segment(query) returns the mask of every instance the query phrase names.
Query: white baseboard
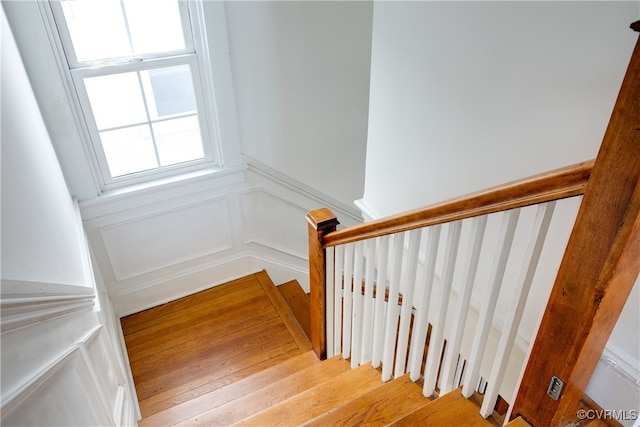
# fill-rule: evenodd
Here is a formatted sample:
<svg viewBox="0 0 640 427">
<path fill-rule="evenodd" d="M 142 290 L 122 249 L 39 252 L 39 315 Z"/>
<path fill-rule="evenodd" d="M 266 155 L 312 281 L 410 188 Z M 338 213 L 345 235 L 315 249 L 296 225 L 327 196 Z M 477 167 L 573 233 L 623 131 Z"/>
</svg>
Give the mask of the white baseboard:
<svg viewBox="0 0 640 427">
<path fill-rule="evenodd" d="M 298 280 L 304 290 L 308 293 L 308 261 L 304 258 L 294 256 L 278 251 L 257 247 L 253 250 L 225 258 L 214 264 L 199 267 L 182 273 L 165 281 L 157 281 L 132 288 L 111 297 L 111 301 L 115 315 L 121 317 L 136 313 L 191 294 L 220 285 L 262 270 L 266 270 L 276 285 L 292 280 Z"/>
</svg>

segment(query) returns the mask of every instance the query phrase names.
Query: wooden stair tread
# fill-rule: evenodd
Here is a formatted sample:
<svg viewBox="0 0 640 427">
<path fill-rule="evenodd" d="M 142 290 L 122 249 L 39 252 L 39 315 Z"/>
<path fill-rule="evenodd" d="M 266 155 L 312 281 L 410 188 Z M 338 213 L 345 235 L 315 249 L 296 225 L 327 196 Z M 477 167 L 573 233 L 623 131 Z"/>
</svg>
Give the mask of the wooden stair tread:
<svg viewBox="0 0 640 427">
<path fill-rule="evenodd" d="M 265 270 L 254 274 L 262 286 L 265 292 L 270 299 L 273 305 L 299 348 L 304 351 L 311 350 L 311 343 L 309 338 L 298 322 L 293 313 L 281 295 L 277 290 L 273 282 Z"/>
<path fill-rule="evenodd" d="M 521 417 L 517 417 L 511 421 L 505 426 L 509 427 L 530 427 L 532 426 Z"/>
<path fill-rule="evenodd" d="M 208 393 L 183 402 L 163 411 L 142 419 L 139 423 L 139 427 L 152 426 L 164 426 L 173 425 L 218 407 L 255 391 L 272 383 L 275 378 L 284 378 L 295 373 L 320 362 L 313 351 L 309 351 L 300 355 L 286 359 L 280 363 L 263 370 L 255 374 L 214 390 Z"/>
<path fill-rule="evenodd" d="M 236 424 L 242 426 L 274 426 L 278 425 L 289 426 L 302 425 L 315 419 L 327 412 L 384 385 L 380 377 L 380 372 L 373 368 L 369 363 L 343 373 L 330 380 L 312 387 L 282 402 L 243 420 Z"/>
<path fill-rule="evenodd" d="M 124 334 L 128 335 L 161 323 L 159 321 L 166 317 L 178 317 L 186 311 L 190 318 L 199 306 L 210 307 L 208 302 L 214 299 L 233 299 L 231 295 L 249 292 L 255 289 L 253 275 L 249 275 L 218 286 L 213 287 L 166 303 L 134 314 L 120 318 Z"/>
<path fill-rule="evenodd" d="M 310 298 L 304 291 L 297 280 L 293 280 L 277 286 L 277 289 L 284 299 L 307 336 L 310 337 L 311 333 L 310 316 Z"/>
<path fill-rule="evenodd" d="M 391 424 L 395 426 L 413 426 L 417 425 L 434 426 L 445 426 L 452 425 L 452 421 L 457 425 L 468 427 L 495 427 L 495 424 L 488 420 L 481 417 L 479 413 L 479 408 L 476 404 L 462 396 L 460 388 L 449 393 L 434 400 L 422 408 L 414 412 Z"/>
<path fill-rule="evenodd" d="M 258 353 L 253 353 L 251 358 L 246 358 L 241 366 L 236 362 L 236 370 L 223 372 L 222 374 L 216 371 L 201 376 L 189 382 L 176 387 L 165 390 L 154 395 L 147 399 L 140 401 L 141 411 L 145 419 L 152 415 L 216 390 L 243 379 L 300 354 L 297 347 L 281 354 L 276 351 L 267 355 L 267 357 Z"/>
<path fill-rule="evenodd" d="M 254 362 L 269 359 L 276 355 L 296 350 L 296 347 L 285 327 L 275 320 L 250 327 L 251 332 L 243 336 L 236 336 L 232 339 L 215 342 L 215 347 L 203 348 L 196 352 L 185 351 L 183 357 L 176 357 L 173 362 L 169 359 L 156 363 L 153 371 L 137 373 L 136 369 L 132 369 L 139 399 L 142 401 L 164 391 L 195 381 L 204 376 L 211 377 L 224 377 L 232 370 L 239 369 L 237 361 L 241 359 L 244 368 L 246 359 Z M 260 352 L 255 351 L 260 347 Z"/>
<path fill-rule="evenodd" d="M 292 374 L 278 381 L 274 380 L 268 385 L 232 401 L 187 419 L 175 425 L 202 425 L 213 426 L 234 424 L 252 415 L 269 408 L 298 394 L 316 385 L 328 381 L 341 374 L 350 370 L 350 364 L 340 356 L 336 356 L 321 363 L 315 364 Z"/>
<path fill-rule="evenodd" d="M 379 425 L 386 425 L 396 420 L 402 415 L 411 413 L 422 408 L 432 400 L 423 396 L 421 386 L 411 381 L 408 374 L 387 383 L 382 387 L 371 391 L 329 412 L 306 425 L 311 426 L 321 426 L 338 425 L 342 426 Z"/>
</svg>

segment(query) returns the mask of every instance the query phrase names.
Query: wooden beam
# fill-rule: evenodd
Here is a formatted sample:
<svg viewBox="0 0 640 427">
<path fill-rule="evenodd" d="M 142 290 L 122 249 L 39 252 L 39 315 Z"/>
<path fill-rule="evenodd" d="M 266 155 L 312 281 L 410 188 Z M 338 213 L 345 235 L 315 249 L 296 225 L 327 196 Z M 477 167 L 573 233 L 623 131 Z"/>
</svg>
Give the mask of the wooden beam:
<svg viewBox="0 0 640 427">
<path fill-rule="evenodd" d="M 521 416 L 533 426 L 564 426 L 575 414 L 581 398 L 640 270 L 640 40 L 636 46 L 599 153 L 586 189 L 579 213 L 563 259 L 513 407 L 512 418 Z M 564 387 L 557 401 L 546 394 L 553 375 L 564 381 Z"/>
<path fill-rule="evenodd" d="M 310 310 L 311 340 L 312 348 L 320 359 L 326 359 L 326 301 L 325 286 L 326 252 L 322 245 L 322 241 L 325 235 L 330 232 L 335 231 L 338 224 L 336 216 L 327 208 L 324 208 L 312 211 L 307 214 L 308 228 L 309 260 L 310 292 Z"/>
</svg>

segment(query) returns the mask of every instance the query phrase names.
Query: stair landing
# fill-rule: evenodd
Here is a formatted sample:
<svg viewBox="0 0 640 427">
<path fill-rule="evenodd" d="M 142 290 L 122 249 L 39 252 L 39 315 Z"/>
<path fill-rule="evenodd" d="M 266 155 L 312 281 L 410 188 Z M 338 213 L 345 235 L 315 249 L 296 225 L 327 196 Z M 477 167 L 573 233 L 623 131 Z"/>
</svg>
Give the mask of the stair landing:
<svg viewBox="0 0 640 427">
<path fill-rule="evenodd" d="M 122 324 L 143 418 L 139 426 L 199 425 L 208 426 L 236 425 L 259 426 L 338 425 L 342 426 L 415 425 L 447 426 L 451 425 L 494 426 L 492 422 L 482 419 L 477 405 L 465 399 L 456 391 L 433 401 L 422 396 L 421 387 L 405 376 L 383 383 L 379 371 L 366 364 L 352 370 L 349 361 L 337 356 L 321 362 L 313 353 L 307 336 L 282 297 L 288 294 L 276 288 L 265 271 L 123 318 Z"/>
<path fill-rule="evenodd" d="M 122 318 L 121 322 L 133 377 L 143 418 L 211 393 L 289 359 L 307 353 L 311 348 L 309 340 L 278 292 L 266 272 L 264 271 Z"/>
</svg>

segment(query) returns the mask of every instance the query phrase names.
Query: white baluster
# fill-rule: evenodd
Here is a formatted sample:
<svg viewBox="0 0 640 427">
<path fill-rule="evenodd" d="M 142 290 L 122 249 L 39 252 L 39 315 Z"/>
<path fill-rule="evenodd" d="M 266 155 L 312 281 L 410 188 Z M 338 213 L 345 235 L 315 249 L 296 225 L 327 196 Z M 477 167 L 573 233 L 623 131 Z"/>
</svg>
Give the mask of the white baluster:
<svg viewBox="0 0 640 427">
<path fill-rule="evenodd" d="M 398 233 L 393 236 L 393 262 L 391 267 L 392 271 L 392 277 L 389 289 L 389 294 L 385 325 L 385 334 L 383 350 L 383 359 L 382 380 L 387 381 L 391 379 L 393 372 L 393 366 L 395 345 L 397 336 L 398 314 L 398 302 L 400 281 L 402 272 L 402 264 L 404 252 L 404 245 L 405 233 Z"/>
<path fill-rule="evenodd" d="M 468 399 L 473 393 L 473 387 L 477 383 L 479 376 L 479 371 L 491 326 L 500 289 L 510 252 L 520 212 L 520 209 L 514 209 L 504 212 L 502 222 L 498 243 L 497 253 L 495 257 L 491 272 L 489 287 L 485 293 L 485 298 L 482 304 L 475 333 L 464 381 L 462 393 Z"/>
<path fill-rule="evenodd" d="M 373 331 L 374 299 L 374 292 L 376 247 L 376 239 L 368 239 L 365 243 L 366 262 L 365 269 L 365 289 L 363 303 L 363 312 L 362 335 L 361 353 L 360 364 L 371 361 L 371 347 Z"/>
<path fill-rule="evenodd" d="M 404 288 L 400 319 L 400 325 L 396 350 L 396 359 L 394 371 L 394 376 L 397 378 L 405 373 L 407 352 L 408 348 L 409 331 L 412 319 L 413 297 L 416 281 L 416 276 L 421 236 L 421 229 L 409 230 L 409 245 L 407 262 L 404 268 L 403 281 L 406 285 Z"/>
<path fill-rule="evenodd" d="M 363 261 L 364 241 L 359 241 L 355 243 L 354 264 L 353 304 L 352 317 L 352 336 L 351 367 L 356 369 L 361 363 L 361 337 L 362 331 L 363 309 L 362 283 L 363 275 Z"/>
<path fill-rule="evenodd" d="M 334 294 L 334 305 L 333 309 L 334 315 L 334 335 L 334 355 L 338 354 L 342 352 L 342 316 L 343 294 L 343 280 L 346 282 L 344 278 L 344 246 L 339 244 L 335 249 L 334 285 L 335 289 Z"/>
<path fill-rule="evenodd" d="M 335 354 L 333 333 L 334 331 L 334 299 L 335 285 L 334 283 L 335 275 L 334 271 L 335 267 L 335 261 L 334 256 L 335 252 L 334 247 L 327 247 L 325 254 L 326 263 L 325 272 L 325 328 L 326 334 L 327 356 L 331 357 Z"/>
<path fill-rule="evenodd" d="M 434 393 L 444 341 L 444 329 L 453 280 L 461 231 L 462 221 L 457 221 L 448 224 L 447 242 L 445 254 L 444 265 L 445 270 L 438 317 L 433 325 L 429 345 L 428 353 L 425 368 L 423 394 L 426 396 L 430 396 Z"/>
<path fill-rule="evenodd" d="M 412 336 L 410 357 L 409 362 L 410 377 L 412 381 L 416 381 L 420 378 L 426 338 L 429 322 L 429 309 L 431 298 L 433 284 L 435 277 L 435 269 L 442 226 L 439 224 L 428 228 L 428 238 L 426 252 L 425 268 L 423 272 L 422 282 L 424 287 L 422 295 L 421 307 L 416 314 Z"/>
<path fill-rule="evenodd" d="M 499 390 L 523 313 L 529 292 L 538 264 L 555 207 L 555 201 L 539 205 L 534 224 L 523 262 L 526 263 L 516 284 L 513 299 L 506 316 L 504 326 L 488 382 L 488 387 L 483 400 L 480 413 L 484 418 L 488 417 L 492 412 L 498 397 Z"/>
<path fill-rule="evenodd" d="M 473 284 L 476 276 L 481 249 L 487 222 L 487 215 L 475 217 L 472 221 L 468 247 L 470 248 L 466 262 L 465 276 L 462 282 L 461 296 L 459 294 L 454 316 L 451 335 L 447 343 L 443 365 L 440 388 L 440 395 L 445 394 L 457 387 L 459 380 L 455 382 L 456 372 L 456 367 L 463 336 L 473 288 Z"/>
<path fill-rule="evenodd" d="M 377 275 L 376 296 L 374 316 L 373 342 L 372 347 L 372 367 L 377 368 L 380 366 L 382 358 L 382 349 L 384 342 L 384 324 L 386 316 L 386 312 L 385 308 L 388 304 L 385 301 L 387 274 L 387 269 L 389 257 L 389 236 L 384 236 L 378 239 L 377 258 L 378 262 L 377 267 L 378 272 Z"/>
<path fill-rule="evenodd" d="M 345 245 L 344 277 L 343 294 L 343 329 L 342 336 L 343 358 L 348 359 L 351 355 L 352 310 L 353 292 L 352 286 L 353 278 L 353 267 L 354 245 L 350 243 Z"/>
</svg>

